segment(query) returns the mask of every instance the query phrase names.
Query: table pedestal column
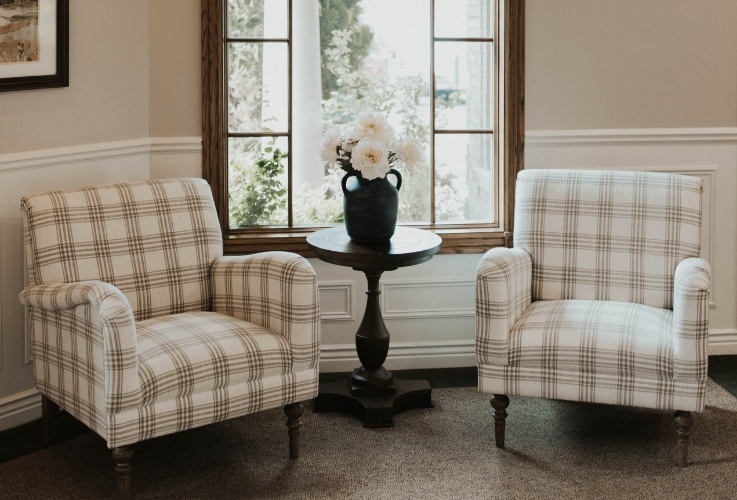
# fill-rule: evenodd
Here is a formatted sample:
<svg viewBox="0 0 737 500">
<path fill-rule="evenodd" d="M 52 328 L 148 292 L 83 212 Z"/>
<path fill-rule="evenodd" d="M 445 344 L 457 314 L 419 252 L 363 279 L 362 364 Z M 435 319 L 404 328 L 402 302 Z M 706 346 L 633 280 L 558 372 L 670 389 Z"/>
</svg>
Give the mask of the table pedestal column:
<svg viewBox="0 0 737 500">
<path fill-rule="evenodd" d="M 351 413 L 362 419 L 365 427 L 393 427 L 393 415 L 401 411 L 412 408 L 432 408 L 431 391 L 429 382 L 421 380 L 404 380 L 394 378 L 391 372 L 382 367 L 389 350 L 390 335 L 384 323 L 379 302 L 380 291 L 379 282 L 382 272 L 365 271 L 368 284 L 366 309 L 360 326 L 355 335 L 356 350 L 362 365 L 353 371 L 347 380 L 321 384 L 318 396 L 313 402 L 313 411 L 341 411 Z"/>
</svg>

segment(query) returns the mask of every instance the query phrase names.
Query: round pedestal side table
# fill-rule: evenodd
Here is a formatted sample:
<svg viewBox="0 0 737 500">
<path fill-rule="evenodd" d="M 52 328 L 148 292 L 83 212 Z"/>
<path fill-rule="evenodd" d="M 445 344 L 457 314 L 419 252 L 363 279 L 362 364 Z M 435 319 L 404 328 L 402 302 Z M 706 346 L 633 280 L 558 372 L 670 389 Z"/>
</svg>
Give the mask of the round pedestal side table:
<svg viewBox="0 0 737 500">
<path fill-rule="evenodd" d="M 350 240 L 343 226 L 316 231 L 307 237 L 308 247 L 323 261 L 337 265 L 350 267 L 365 274 L 368 286 L 366 307 L 362 321 L 355 335 L 356 350 L 361 364 L 344 380 L 321 384 L 318 395 L 313 402 L 313 412 L 341 411 L 355 415 L 363 421 L 364 427 L 393 427 L 393 416 L 400 411 L 412 408 L 432 408 L 431 389 L 427 381 L 395 378 L 383 365 L 388 353 L 390 336 L 383 320 L 379 299 L 380 293 L 379 281 L 383 272 L 424 263 L 441 249 L 442 239 L 430 231 L 398 226 L 391 240 L 381 243 L 359 243 Z"/>
</svg>

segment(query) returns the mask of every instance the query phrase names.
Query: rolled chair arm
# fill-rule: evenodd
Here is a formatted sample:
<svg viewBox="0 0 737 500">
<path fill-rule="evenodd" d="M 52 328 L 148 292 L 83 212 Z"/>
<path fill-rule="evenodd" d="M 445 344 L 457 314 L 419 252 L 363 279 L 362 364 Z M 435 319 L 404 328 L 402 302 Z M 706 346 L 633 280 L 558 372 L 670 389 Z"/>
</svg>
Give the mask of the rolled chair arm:
<svg viewBox="0 0 737 500">
<path fill-rule="evenodd" d="M 508 361 L 508 336 L 513 326 L 531 304 L 532 270 L 531 256 L 525 251 L 521 249 L 499 247 L 490 250 L 484 255 L 477 268 L 476 279 L 476 353 L 478 363 L 490 363 L 506 365 Z"/>
<path fill-rule="evenodd" d="M 114 413 L 128 407 L 136 407 L 140 402 L 140 382 L 138 374 L 137 340 L 133 312 L 124 294 L 114 285 L 98 281 L 71 282 L 27 286 L 19 295 L 20 303 L 29 308 L 34 331 L 34 345 L 45 351 L 56 350 L 55 358 L 71 366 L 81 363 L 89 364 L 91 372 L 97 372 L 93 383 L 104 385 L 106 413 Z M 81 342 L 91 342 L 91 347 L 83 353 L 70 351 L 74 344 L 69 342 L 58 344 L 51 329 L 65 335 L 82 337 Z M 99 348 L 100 355 L 93 354 Z"/>
<path fill-rule="evenodd" d="M 212 310 L 257 324 L 282 335 L 291 343 L 293 357 L 293 367 L 295 371 L 317 367 L 319 359 L 320 319 L 319 299 L 316 276 L 313 268 L 305 258 L 291 252 L 265 252 L 257 254 L 242 256 L 227 256 L 216 259 L 211 266 L 212 298 Z"/>
<path fill-rule="evenodd" d="M 705 259 L 697 258 L 687 258 L 680 262 L 675 270 L 674 281 L 673 318 L 674 374 L 676 381 L 680 378 L 688 380 L 705 380 L 707 376 L 708 360 L 709 300 L 711 281 L 711 271 L 709 263 Z"/>
<path fill-rule="evenodd" d="M 124 297 L 118 288 L 111 284 L 98 281 L 83 281 L 71 283 L 55 283 L 29 286 L 23 289 L 19 295 L 19 300 L 24 306 L 37 307 L 51 311 L 58 311 L 75 308 L 80 305 L 94 303 L 102 306 L 105 298 L 119 296 L 127 303 Z"/>
</svg>

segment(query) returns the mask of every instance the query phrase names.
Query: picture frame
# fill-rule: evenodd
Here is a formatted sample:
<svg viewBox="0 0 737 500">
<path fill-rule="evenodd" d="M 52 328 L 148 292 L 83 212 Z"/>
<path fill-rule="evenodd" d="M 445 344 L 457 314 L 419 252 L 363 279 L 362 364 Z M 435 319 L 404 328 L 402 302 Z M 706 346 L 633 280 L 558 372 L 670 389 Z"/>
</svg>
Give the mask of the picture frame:
<svg viewBox="0 0 737 500">
<path fill-rule="evenodd" d="M 0 92 L 62 87 L 69 87 L 69 0 L 0 0 Z"/>
</svg>

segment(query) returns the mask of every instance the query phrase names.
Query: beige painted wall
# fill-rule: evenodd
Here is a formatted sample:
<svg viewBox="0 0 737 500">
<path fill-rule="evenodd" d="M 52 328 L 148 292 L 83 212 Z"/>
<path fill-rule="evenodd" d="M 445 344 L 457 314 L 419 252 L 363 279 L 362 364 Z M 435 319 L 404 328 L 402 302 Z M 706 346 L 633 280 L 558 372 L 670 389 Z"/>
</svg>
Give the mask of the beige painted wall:
<svg viewBox="0 0 737 500">
<path fill-rule="evenodd" d="M 532 130 L 700 127 L 732 127 L 737 125 L 737 0 L 526 0 L 526 129 Z"/>
<path fill-rule="evenodd" d="M 0 154 L 30 151 L 52 148 L 149 137 L 147 0 L 71 0 L 70 5 L 70 87 L 64 88 L 0 93 Z"/>
<path fill-rule="evenodd" d="M 150 137 L 186 137 L 201 136 L 201 132 L 200 15 L 200 0 L 150 0 L 148 4 L 148 31 L 149 45 L 148 49 L 150 72 L 149 79 Z"/>
</svg>

